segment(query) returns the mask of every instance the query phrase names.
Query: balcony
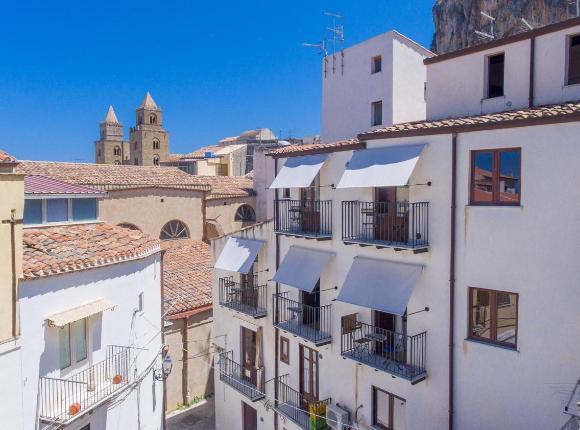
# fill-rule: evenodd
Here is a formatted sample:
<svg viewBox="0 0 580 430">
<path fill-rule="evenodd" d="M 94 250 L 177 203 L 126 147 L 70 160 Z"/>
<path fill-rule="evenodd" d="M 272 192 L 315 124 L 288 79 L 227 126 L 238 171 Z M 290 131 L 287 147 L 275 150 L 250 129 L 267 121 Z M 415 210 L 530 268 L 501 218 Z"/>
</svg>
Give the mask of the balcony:
<svg viewBox="0 0 580 430">
<path fill-rule="evenodd" d="M 265 397 L 264 378 L 264 368 L 256 368 L 252 366 L 242 366 L 233 360 L 233 350 L 220 355 L 219 360 L 219 364 L 220 380 L 227 384 L 248 398 L 253 402 L 263 399 Z"/>
<path fill-rule="evenodd" d="M 370 366 L 374 368 L 408 380 L 413 384 L 420 382 L 426 378 L 426 332 L 413 336 L 387 330 L 360 322 L 354 322 L 352 327 L 342 327 L 341 352 L 342 356 Z"/>
<path fill-rule="evenodd" d="M 326 421 L 323 417 L 326 415 L 326 407 L 330 405 L 331 399 L 319 401 L 308 400 L 303 394 L 291 388 L 287 384 L 287 374 L 276 379 L 278 397 L 277 402 L 276 411 L 292 421 L 304 430 L 322 430 L 327 428 Z"/>
<path fill-rule="evenodd" d="M 309 238 L 320 240 L 329 240 L 332 236 L 332 201 L 328 200 L 323 201 L 317 200 L 292 200 L 284 199 L 275 202 L 275 232 L 279 234 Z"/>
<path fill-rule="evenodd" d="M 234 282 L 231 277 L 219 278 L 219 304 L 230 309 L 243 313 L 254 318 L 261 318 L 267 316 L 266 302 L 267 304 L 267 285 L 257 286 L 253 286 L 246 283 L 242 283 Z M 253 279 L 257 279 L 255 274 Z"/>
<path fill-rule="evenodd" d="M 310 306 L 288 298 L 286 293 L 273 295 L 274 309 L 278 309 L 274 319 L 274 326 L 282 330 L 289 332 L 315 344 L 319 346 L 331 343 L 331 305 L 320 306 L 318 307 Z"/>
<path fill-rule="evenodd" d="M 396 249 L 410 249 L 417 253 L 427 251 L 429 245 L 428 238 L 428 216 L 429 202 L 412 203 L 406 202 L 376 202 L 342 201 L 342 240 L 348 244 L 371 245 L 380 248 L 390 247 Z"/>
<path fill-rule="evenodd" d="M 107 346 L 106 359 L 91 366 L 67 378 L 41 377 L 39 387 L 39 417 L 43 421 L 61 425 L 66 425 L 122 391 L 131 381 L 131 348 L 122 346 Z"/>
</svg>

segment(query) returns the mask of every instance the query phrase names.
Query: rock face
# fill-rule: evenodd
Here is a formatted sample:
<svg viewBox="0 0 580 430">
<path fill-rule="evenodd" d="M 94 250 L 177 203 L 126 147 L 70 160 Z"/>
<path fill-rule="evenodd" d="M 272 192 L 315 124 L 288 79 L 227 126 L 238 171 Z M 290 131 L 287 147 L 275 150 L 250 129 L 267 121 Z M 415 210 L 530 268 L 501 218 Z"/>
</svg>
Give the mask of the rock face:
<svg viewBox="0 0 580 430">
<path fill-rule="evenodd" d="M 475 31 L 490 32 L 490 21 L 481 16 L 480 12 L 486 13 L 496 18 L 495 27 L 496 38 L 506 37 L 527 30 L 520 18 L 526 19 L 535 28 L 556 22 L 562 21 L 576 16 L 576 6 L 567 0 L 436 0 L 433 10 L 433 15 L 435 26 L 435 33 L 432 45 L 432 50 L 439 54 L 453 51 L 484 42 L 489 40 L 477 35 Z"/>
</svg>

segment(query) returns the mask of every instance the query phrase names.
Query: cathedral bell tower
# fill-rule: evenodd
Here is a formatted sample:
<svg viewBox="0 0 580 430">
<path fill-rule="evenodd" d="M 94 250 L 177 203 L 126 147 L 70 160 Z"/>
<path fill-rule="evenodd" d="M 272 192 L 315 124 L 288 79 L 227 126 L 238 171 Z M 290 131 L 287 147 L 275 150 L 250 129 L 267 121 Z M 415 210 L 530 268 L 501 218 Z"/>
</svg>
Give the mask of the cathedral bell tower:
<svg viewBox="0 0 580 430">
<path fill-rule="evenodd" d="M 112 106 L 110 106 L 103 122 L 100 123 L 100 139 L 95 142 L 95 161 L 99 164 L 129 164 L 129 147 L 128 142 L 123 141 L 123 126 L 118 120 L 114 110 Z"/>
<path fill-rule="evenodd" d="M 136 111 L 136 126 L 130 130 L 130 164 L 152 166 L 159 165 L 160 162 L 168 159 L 169 155 L 169 136 L 167 131 L 162 128 L 162 112 L 153 99 L 148 91 L 146 96 Z"/>
</svg>

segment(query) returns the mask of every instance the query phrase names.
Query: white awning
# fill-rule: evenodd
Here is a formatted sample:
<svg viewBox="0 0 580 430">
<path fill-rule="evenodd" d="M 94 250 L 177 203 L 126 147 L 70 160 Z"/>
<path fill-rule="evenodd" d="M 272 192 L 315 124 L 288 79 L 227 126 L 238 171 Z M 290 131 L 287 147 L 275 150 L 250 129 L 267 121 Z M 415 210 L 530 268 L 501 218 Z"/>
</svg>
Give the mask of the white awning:
<svg viewBox="0 0 580 430">
<path fill-rule="evenodd" d="M 367 308 L 399 315 L 404 315 L 409 300 L 423 269 L 421 265 L 402 263 L 359 257 L 355 257 L 347 276 L 338 296 L 337 300 Z"/>
<path fill-rule="evenodd" d="M 355 151 L 344 172 L 337 186 L 339 188 L 376 187 L 401 186 L 407 185 L 410 177 L 426 144 L 418 144 L 414 145 L 397 146 L 384 148 L 378 148 L 359 150 Z"/>
<path fill-rule="evenodd" d="M 315 178 L 328 156 L 327 154 L 313 155 L 289 158 L 279 172 L 270 187 L 270 189 L 283 188 L 301 188 L 310 187 Z"/>
<path fill-rule="evenodd" d="M 217 260 L 213 268 L 246 274 L 250 271 L 258 253 L 264 244 L 263 241 L 230 237 L 227 242 Z"/>
<path fill-rule="evenodd" d="M 291 246 L 288 251 L 272 280 L 296 288 L 306 292 L 312 292 L 320 278 L 321 275 L 331 258 L 336 254 L 328 252 L 299 247 L 295 246 Z"/>
<path fill-rule="evenodd" d="M 47 317 L 46 320 L 49 326 L 60 327 L 66 326 L 68 324 L 91 316 L 113 308 L 116 306 L 105 299 L 98 299 L 98 300 L 78 306 L 56 314 Z"/>
</svg>

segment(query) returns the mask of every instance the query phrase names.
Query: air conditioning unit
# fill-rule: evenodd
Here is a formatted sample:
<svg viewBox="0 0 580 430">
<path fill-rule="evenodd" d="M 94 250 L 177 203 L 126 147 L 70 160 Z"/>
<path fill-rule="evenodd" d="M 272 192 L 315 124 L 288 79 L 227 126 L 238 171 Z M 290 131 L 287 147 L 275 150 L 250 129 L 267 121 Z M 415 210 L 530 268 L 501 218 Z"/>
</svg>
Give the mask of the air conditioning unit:
<svg viewBox="0 0 580 430">
<path fill-rule="evenodd" d="M 350 423 L 350 412 L 347 410 L 337 405 L 327 405 L 326 411 L 326 415 L 327 423 L 328 427 L 334 430 L 345 430 L 349 427 Z"/>
</svg>

